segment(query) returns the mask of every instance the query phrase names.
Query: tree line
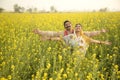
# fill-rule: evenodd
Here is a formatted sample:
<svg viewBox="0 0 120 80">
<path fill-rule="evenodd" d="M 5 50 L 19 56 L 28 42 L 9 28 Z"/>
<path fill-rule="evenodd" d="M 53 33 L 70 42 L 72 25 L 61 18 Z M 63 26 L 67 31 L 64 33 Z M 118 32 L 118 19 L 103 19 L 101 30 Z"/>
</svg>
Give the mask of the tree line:
<svg viewBox="0 0 120 80">
<path fill-rule="evenodd" d="M 44 12 L 49 12 L 45 10 L 44 9 L 39 11 L 38 10 L 37 8 L 31 8 L 25 9 L 24 7 L 17 5 L 19 4 L 14 4 L 13 6 L 14 12 L 18 13 L 22 13 L 27 12 L 31 13 Z M 57 10 L 53 5 L 52 7 L 51 5 L 49 13 L 50 12 L 57 12 Z M 0 12 L 4 12 L 6 10 L 4 8 L 0 8 Z"/>
<path fill-rule="evenodd" d="M 31 8 L 25 9 L 24 7 L 17 5 L 19 4 L 14 4 L 13 6 L 14 12 L 19 13 L 29 12 L 30 13 L 35 13 L 42 12 L 40 13 L 45 12 L 49 12 L 45 10 L 44 9 L 39 11 L 38 10 L 37 8 Z M 102 8 L 97 11 L 93 10 L 92 12 L 107 12 L 108 10 L 108 8 Z M 51 5 L 49 13 L 50 12 L 59 12 L 57 10 L 53 5 L 52 7 Z M 0 12 L 4 12 L 5 10 L 6 9 L 0 8 Z"/>
</svg>

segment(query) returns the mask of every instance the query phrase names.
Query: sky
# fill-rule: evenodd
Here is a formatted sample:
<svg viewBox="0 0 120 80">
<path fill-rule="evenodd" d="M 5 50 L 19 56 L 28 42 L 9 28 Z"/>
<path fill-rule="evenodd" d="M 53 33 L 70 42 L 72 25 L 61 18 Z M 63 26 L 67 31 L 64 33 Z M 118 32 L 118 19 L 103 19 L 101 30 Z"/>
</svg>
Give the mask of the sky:
<svg viewBox="0 0 120 80">
<path fill-rule="evenodd" d="M 50 7 L 53 6 L 59 11 L 89 11 L 98 10 L 102 8 L 106 8 L 107 6 L 108 10 L 113 11 L 120 11 L 120 0 L 0 0 L 0 7 L 1 7 L 8 11 L 12 11 L 14 10 L 13 7 L 14 4 L 19 4 L 17 5 L 22 6 L 26 9 L 31 8 L 37 8 L 37 10 L 43 10 L 43 9 L 47 11 L 50 11 Z"/>
</svg>

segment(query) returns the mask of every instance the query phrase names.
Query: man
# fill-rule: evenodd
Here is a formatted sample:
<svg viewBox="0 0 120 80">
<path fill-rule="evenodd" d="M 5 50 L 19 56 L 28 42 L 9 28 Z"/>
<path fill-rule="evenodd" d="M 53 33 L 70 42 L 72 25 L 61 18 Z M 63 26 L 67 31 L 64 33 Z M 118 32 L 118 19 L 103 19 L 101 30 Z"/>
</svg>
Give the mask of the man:
<svg viewBox="0 0 120 80">
<path fill-rule="evenodd" d="M 72 29 L 72 25 L 70 21 L 69 20 L 65 20 L 67 21 L 64 21 L 64 25 L 65 31 L 58 31 L 60 32 L 53 31 L 42 31 L 38 29 L 33 30 L 34 33 L 40 35 L 41 36 L 41 40 L 60 40 L 60 36 L 65 36 L 69 34 L 71 34 L 75 31 Z M 84 33 L 85 35 L 90 37 L 98 35 L 102 33 L 105 33 L 107 31 L 103 29 L 99 31 L 91 31 L 93 32 L 85 31 Z"/>
</svg>

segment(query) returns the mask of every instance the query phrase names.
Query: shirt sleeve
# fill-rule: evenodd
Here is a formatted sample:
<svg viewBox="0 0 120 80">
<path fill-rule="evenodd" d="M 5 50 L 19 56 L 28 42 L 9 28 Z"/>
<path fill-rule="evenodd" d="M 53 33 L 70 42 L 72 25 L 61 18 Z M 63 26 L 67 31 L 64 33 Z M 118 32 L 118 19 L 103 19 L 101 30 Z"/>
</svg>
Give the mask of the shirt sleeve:
<svg viewBox="0 0 120 80">
<path fill-rule="evenodd" d="M 57 31 L 41 31 L 41 36 L 54 37 L 58 37 L 63 36 L 64 32 L 63 34 L 63 31 L 55 32 Z"/>
</svg>

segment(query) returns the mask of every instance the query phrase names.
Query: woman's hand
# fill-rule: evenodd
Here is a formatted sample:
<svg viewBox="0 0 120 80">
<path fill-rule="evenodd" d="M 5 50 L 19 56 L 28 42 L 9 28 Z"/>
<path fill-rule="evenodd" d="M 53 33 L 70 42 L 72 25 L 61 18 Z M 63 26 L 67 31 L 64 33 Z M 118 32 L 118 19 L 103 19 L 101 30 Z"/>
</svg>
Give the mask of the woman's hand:
<svg viewBox="0 0 120 80">
<path fill-rule="evenodd" d="M 113 43 L 106 41 L 104 42 L 100 42 L 107 45 L 111 45 Z"/>
</svg>

